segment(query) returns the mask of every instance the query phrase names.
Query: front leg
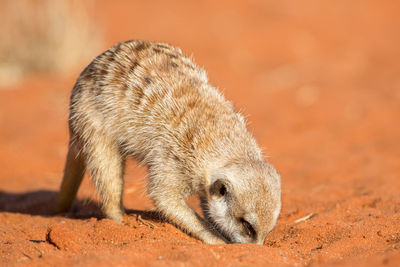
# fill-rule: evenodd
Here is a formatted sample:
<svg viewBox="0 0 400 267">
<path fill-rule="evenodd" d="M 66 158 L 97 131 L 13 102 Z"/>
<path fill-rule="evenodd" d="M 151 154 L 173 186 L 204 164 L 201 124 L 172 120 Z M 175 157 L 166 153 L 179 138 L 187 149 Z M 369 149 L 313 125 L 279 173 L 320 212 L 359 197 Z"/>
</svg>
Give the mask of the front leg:
<svg viewBox="0 0 400 267">
<path fill-rule="evenodd" d="M 165 177 L 159 178 L 152 175 L 149 181 L 148 188 L 149 196 L 153 201 L 158 211 L 159 211 L 172 223 L 183 231 L 200 240 L 208 244 L 225 244 L 227 243 L 223 238 L 213 231 L 210 224 L 203 219 L 192 209 L 188 206 L 184 199 L 183 193 L 179 191 L 183 187 L 177 185 L 172 177 Z M 183 182 L 182 180 L 177 182 Z"/>
</svg>

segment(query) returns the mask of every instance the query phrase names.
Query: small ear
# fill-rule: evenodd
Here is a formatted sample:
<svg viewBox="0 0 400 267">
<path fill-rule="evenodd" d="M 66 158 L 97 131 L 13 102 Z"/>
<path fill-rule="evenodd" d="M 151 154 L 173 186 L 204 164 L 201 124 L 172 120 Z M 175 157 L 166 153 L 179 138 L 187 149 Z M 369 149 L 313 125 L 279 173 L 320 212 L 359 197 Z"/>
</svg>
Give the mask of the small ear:
<svg viewBox="0 0 400 267">
<path fill-rule="evenodd" d="M 211 195 L 219 196 L 220 197 L 224 196 L 229 193 L 230 189 L 230 183 L 228 180 L 222 179 L 218 179 L 211 185 L 209 190 Z"/>
</svg>

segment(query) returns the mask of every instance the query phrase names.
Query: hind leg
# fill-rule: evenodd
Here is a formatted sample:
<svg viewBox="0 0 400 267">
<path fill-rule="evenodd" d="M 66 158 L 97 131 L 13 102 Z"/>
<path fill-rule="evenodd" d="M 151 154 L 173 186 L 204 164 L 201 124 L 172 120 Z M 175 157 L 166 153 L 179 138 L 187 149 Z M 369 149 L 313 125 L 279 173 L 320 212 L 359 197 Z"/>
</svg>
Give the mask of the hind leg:
<svg viewBox="0 0 400 267">
<path fill-rule="evenodd" d="M 107 217 L 112 219 L 119 223 L 122 222 L 123 207 L 122 203 L 123 187 L 123 179 L 125 163 L 125 159 L 121 154 L 118 146 L 106 137 L 101 135 L 96 135 L 96 138 L 91 138 L 90 142 L 85 143 L 85 150 L 87 157 L 87 168 L 91 175 L 97 190 L 101 198 L 103 212 Z"/>
<path fill-rule="evenodd" d="M 57 213 L 63 212 L 67 212 L 71 210 L 75 197 L 84 175 L 85 171 L 85 165 L 84 160 L 81 155 L 79 146 L 77 142 L 72 142 L 73 138 L 71 138 L 64 171 L 64 174 L 60 190 L 57 209 Z"/>
</svg>

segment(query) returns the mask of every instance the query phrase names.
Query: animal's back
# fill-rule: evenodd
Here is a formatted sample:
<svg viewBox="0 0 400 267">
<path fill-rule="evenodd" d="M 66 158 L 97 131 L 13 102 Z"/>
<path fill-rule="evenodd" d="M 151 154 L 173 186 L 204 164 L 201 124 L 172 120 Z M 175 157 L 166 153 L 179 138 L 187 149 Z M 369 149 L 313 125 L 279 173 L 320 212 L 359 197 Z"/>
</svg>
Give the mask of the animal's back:
<svg viewBox="0 0 400 267">
<path fill-rule="evenodd" d="M 95 135 L 107 136 L 110 140 L 114 140 L 125 154 L 138 157 L 148 163 L 155 157 L 154 153 L 159 153 L 163 150 L 167 150 L 176 157 L 188 160 L 194 153 L 198 154 L 205 149 L 215 148 L 215 141 L 222 138 L 237 127 L 246 128 L 242 116 L 235 113 L 230 103 L 224 99 L 220 93 L 209 85 L 205 71 L 195 65 L 192 60 L 184 56 L 180 50 L 165 44 L 142 41 L 128 41 L 117 45 L 100 55 L 83 71 L 74 88 L 71 98 L 70 126 L 72 131 L 81 138 L 91 138 Z"/>
</svg>

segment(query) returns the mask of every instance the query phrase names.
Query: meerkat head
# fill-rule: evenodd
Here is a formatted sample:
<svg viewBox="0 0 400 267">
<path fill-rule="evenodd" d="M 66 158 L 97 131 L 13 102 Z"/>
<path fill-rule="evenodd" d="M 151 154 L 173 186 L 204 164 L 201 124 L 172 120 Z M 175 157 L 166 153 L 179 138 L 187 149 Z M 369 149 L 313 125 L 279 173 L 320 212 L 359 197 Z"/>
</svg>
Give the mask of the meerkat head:
<svg viewBox="0 0 400 267">
<path fill-rule="evenodd" d="M 206 218 L 214 226 L 217 231 L 232 243 L 252 243 L 263 244 L 267 235 L 274 227 L 281 209 L 281 195 L 280 176 L 271 164 L 261 161 L 240 161 L 236 162 L 232 162 L 214 171 L 211 175 L 207 189 L 207 206 L 203 208 Z"/>
</svg>

